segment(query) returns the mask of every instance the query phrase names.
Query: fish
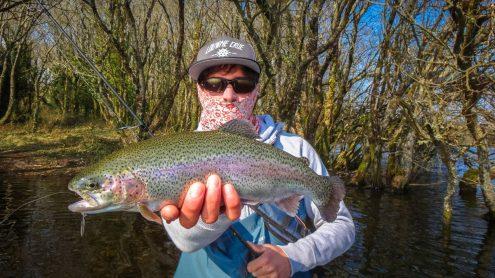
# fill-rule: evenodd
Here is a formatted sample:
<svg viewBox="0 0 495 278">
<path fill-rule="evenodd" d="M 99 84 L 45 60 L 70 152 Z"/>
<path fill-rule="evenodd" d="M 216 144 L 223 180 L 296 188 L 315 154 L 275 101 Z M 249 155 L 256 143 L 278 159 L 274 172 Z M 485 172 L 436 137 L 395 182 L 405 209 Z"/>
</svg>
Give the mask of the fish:
<svg viewBox="0 0 495 278">
<path fill-rule="evenodd" d="M 259 141 L 259 137 L 253 125 L 247 121 L 237 119 L 228 122 L 215 131 L 185 132 L 156 137 L 129 145 L 105 157 L 100 161 L 77 174 L 69 183 L 68 188 L 80 196 L 81 200 L 68 206 L 70 211 L 86 214 L 94 214 L 115 211 L 131 211 L 140 212 L 145 219 L 161 224 L 163 220 L 155 213 L 167 204 L 173 204 L 180 208 L 190 185 L 197 181 L 206 181 L 209 174 L 216 173 L 221 177 L 223 182 L 233 184 L 244 204 L 274 203 L 291 217 L 296 215 L 300 200 L 305 196 L 310 197 L 320 211 L 323 219 L 330 222 L 335 220 L 342 200 L 345 196 L 345 187 L 343 182 L 338 176 L 320 176 L 311 169 L 307 158 L 298 158 L 272 146 Z"/>
</svg>

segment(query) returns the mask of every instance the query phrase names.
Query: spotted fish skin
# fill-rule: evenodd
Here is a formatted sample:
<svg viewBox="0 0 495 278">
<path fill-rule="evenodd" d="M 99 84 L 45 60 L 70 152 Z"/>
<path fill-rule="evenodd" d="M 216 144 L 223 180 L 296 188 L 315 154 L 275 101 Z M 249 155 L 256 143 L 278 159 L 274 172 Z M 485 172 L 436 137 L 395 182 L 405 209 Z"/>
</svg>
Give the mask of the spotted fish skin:
<svg viewBox="0 0 495 278">
<path fill-rule="evenodd" d="M 278 202 L 290 214 L 294 214 L 299 200 L 302 195 L 310 196 L 323 213 L 324 218 L 330 221 L 335 219 L 339 204 L 344 196 L 344 185 L 338 177 L 322 177 L 313 172 L 306 162 L 274 147 L 253 139 L 257 135 L 252 132 L 252 126 L 247 122 L 235 120 L 221 130 L 204 132 L 184 132 L 161 137 L 157 137 L 131 145 L 112 154 L 82 172 L 73 179 L 69 185 L 69 189 L 76 192 L 86 201 L 81 205 L 90 212 L 101 212 L 113 210 L 131 210 L 139 203 L 146 204 L 151 211 L 156 211 L 163 200 L 169 200 L 180 206 L 183 195 L 191 181 L 204 180 L 211 173 L 218 173 L 224 182 L 232 182 L 244 203 L 265 203 Z M 74 204 L 71 210 L 82 211 Z"/>
</svg>

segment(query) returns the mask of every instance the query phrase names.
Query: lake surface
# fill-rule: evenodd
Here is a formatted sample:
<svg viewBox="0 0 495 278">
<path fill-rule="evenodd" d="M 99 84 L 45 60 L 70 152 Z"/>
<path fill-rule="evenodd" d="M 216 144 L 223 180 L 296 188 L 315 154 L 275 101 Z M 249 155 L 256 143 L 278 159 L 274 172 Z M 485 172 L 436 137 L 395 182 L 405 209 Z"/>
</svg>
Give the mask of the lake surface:
<svg viewBox="0 0 495 278">
<path fill-rule="evenodd" d="M 352 213 L 356 226 L 357 235 L 355 244 L 345 255 L 325 266 L 325 275 L 350 276 L 420 276 L 427 277 L 462 276 L 495 277 L 495 227 L 481 217 L 487 212 L 480 191 L 468 198 L 456 196 L 454 202 L 454 214 L 450 234 L 443 231 L 441 218 L 442 200 L 445 185 L 436 177 L 424 177 L 421 185 L 414 185 L 407 195 L 382 194 L 359 189 L 349 189 L 346 203 Z M 178 260 L 179 253 L 160 226 L 145 220 L 138 214 L 121 212 L 87 216 L 84 237 L 80 235 L 81 215 L 67 211 L 67 206 L 78 199 L 73 193 L 54 195 L 28 205 L 15 212 L 0 228 L 0 272 L 2 277 L 165 277 L 172 276 Z M 67 187 L 70 176 L 58 174 L 47 176 L 4 175 L 0 179 L 0 220 L 23 203 L 57 192 L 68 192 Z"/>
</svg>

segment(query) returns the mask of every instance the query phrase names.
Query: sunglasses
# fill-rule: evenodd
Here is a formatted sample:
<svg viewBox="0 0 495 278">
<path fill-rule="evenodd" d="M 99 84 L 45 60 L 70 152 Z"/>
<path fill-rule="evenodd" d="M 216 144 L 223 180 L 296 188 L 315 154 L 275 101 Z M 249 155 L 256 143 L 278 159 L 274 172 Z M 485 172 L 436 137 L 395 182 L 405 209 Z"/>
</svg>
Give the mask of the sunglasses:
<svg viewBox="0 0 495 278">
<path fill-rule="evenodd" d="M 236 78 L 231 80 L 218 77 L 212 77 L 204 80 L 199 81 L 198 84 L 204 89 L 211 92 L 218 93 L 223 93 L 227 86 L 231 84 L 234 90 L 238 94 L 246 94 L 252 92 L 255 88 L 258 81 L 245 77 Z"/>
</svg>

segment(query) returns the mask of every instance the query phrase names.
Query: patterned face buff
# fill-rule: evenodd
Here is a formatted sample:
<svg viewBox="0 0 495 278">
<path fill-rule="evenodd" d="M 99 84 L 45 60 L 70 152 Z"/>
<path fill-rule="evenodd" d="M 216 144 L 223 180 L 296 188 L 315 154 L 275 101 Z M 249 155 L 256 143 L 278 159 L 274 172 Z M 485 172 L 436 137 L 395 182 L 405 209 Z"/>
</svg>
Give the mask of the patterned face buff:
<svg viewBox="0 0 495 278">
<path fill-rule="evenodd" d="M 250 121 L 255 127 L 258 132 L 259 129 L 259 120 L 252 114 L 258 93 L 256 90 L 251 93 L 244 99 L 230 103 L 225 101 L 222 96 L 211 96 L 206 92 L 202 90 L 200 86 L 198 86 L 198 94 L 202 109 L 200 120 L 200 130 L 206 131 L 215 130 L 227 122 L 234 119 L 245 119 Z"/>
</svg>

